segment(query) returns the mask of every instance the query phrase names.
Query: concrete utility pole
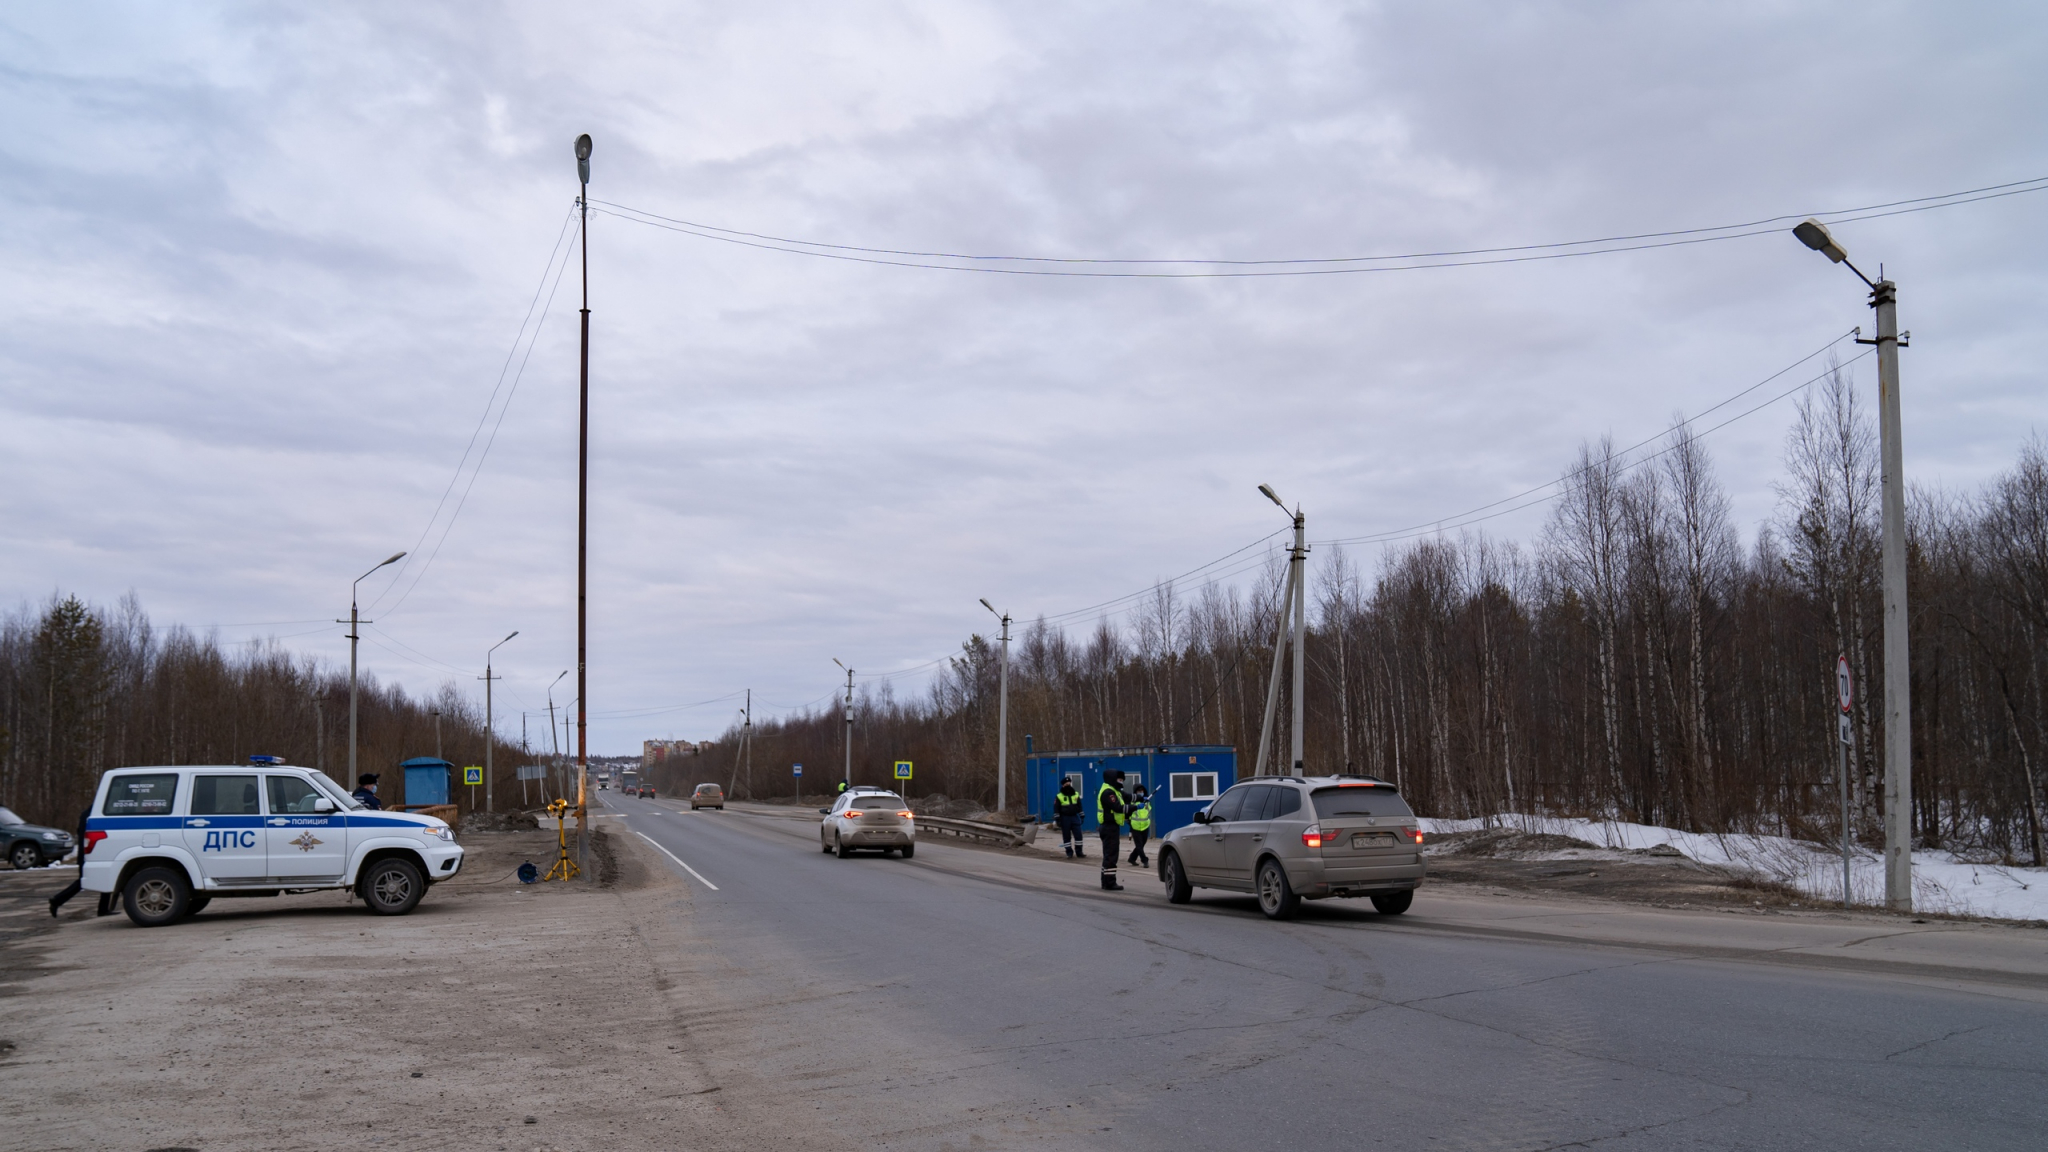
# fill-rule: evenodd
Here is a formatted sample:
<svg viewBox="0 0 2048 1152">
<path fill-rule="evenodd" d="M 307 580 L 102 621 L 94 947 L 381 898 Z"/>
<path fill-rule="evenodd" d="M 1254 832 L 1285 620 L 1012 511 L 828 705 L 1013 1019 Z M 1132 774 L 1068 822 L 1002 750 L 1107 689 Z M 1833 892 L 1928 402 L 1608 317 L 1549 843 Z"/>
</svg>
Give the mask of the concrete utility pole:
<svg viewBox="0 0 2048 1152">
<path fill-rule="evenodd" d="M 349 721 L 348 775 L 347 786 L 354 787 L 358 778 L 358 734 L 357 652 L 360 620 L 357 602 L 357 590 L 361 581 L 376 571 L 403 558 L 407 552 L 400 551 L 362 574 L 352 583 L 351 600 L 350 630 L 347 637 L 350 641 Z"/>
<path fill-rule="evenodd" d="M 1298 506 L 1291 513 L 1295 540 L 1290 551 L 1289 573 L 1282 593 L 1280 619 L 1273 650 L 1273 664 L 1254 775 L 1264 775 L 1285 655 L 1290 638 L 1293 646 L 1291 762 L 1293 774 L 1304 772 L 1305 642 L 1305 561 L 1308 550 L 1305 539 L 1305 516 Z M 1288 509 L 1270 486 L 1261 484 L 1258 490 L 1286 513 Z"/>
<path fill-rule="evenodd" d="M 579 367 L 578 543 L 577 548 L 577 686 L 576 721 L 578 866 L 581 873 L 588 874 L 587 778 L 588 774 L 587 723 L 587 577 L 589 373 L 590 316 L 588 286 L 587 190 L 593 142 L 588 133 L 578 136 L 574 145 L 581 191 L 578 198 L 582 275 L 581 333 Z"/>
<path fill-rule="evenodd" d="M 979 601 L 1000 620 L 1002 626 L 999 701 L 999 711 L 997 812 L 1003 812 L 1007 810 L 1006 795 L 1007 776 L 1006 763 L 1007 741 L 1007 681 L 1011 618 L 1005 613 L 999 612 L 984 598 Z"/>
<path fill-rule="evenodd" d="M 1895 284 L 1882 276 L 1873 282 L 1846 259 L 1846 252 L 1820 221 L 1808 219 L 1792 230 L 1801 242 L 1854 272 L 1870 289 L 1869 303 L 1876 313 L 1876 339 L 1856 341 L 1876 348 L 1879 383 L 1882 529 L 1881 557 L 1884 684 L 1885 852 L 1886 905 L 1893 910 L 1910 911 L 1913 903 L 1911 845 L 1910 639 L 1907 611 L 1907 578 L 1898 349 L 1909 344 L 1910 334 L 1898 332 Z"/>
<path fill-rule="evenodd" d="M 845 770 L 844 781 L 850 788 L 852 725 L 853 727 L 853 687 L 854 671 L 835 658 L 834 663 L 846 671 L 847 677 L 845 704 Z"/>
<path fill-rule="evenodd" d="M 482 679 L 486 682 L 487 712 L 484 777 L 486 811 L 494 811 L 493 788 L 493 748 L 495 736 L 492 687 L 495 678 L 491 666 L 491 656 L 498 647 L 520 634 L 516 630 L 487 650 L 487 673 Z"/>
</svg>

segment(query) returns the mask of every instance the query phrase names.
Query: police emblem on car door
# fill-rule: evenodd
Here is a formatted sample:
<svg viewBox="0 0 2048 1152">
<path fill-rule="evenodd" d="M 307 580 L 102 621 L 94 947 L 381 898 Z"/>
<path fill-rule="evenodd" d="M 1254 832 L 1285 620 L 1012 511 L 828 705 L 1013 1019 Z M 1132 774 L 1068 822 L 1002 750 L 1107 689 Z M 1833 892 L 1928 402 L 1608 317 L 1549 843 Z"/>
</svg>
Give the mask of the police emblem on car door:
<svg viewBox="0 0 2048 1152">
<path fill-rule="evenodd" d="M 332 800 L 306 779 L 293 775 L 265 775 L 268 810 L 265 820 L 271 876 L 286 880 L 298 879 L 330 882 L 341 876 L 346 860 L 346 839 L 343 819 Z"/>
</svg>

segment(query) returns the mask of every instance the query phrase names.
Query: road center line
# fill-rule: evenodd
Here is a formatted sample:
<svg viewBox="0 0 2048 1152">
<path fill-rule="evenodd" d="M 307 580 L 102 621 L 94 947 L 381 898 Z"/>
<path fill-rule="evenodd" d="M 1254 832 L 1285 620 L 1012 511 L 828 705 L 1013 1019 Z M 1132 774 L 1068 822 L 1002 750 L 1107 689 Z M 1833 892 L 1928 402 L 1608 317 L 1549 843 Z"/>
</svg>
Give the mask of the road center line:
<svg viewBox="0 0 2048 1152">
<path fill-rule="evenodd" d="M 718 891 L 717 886 L 706 879 L 678 857 L 647 835 L 636 830 L 635 834 L 640 836 L 686 871 L 709 889 L 713 891 Z"/>
</svg>

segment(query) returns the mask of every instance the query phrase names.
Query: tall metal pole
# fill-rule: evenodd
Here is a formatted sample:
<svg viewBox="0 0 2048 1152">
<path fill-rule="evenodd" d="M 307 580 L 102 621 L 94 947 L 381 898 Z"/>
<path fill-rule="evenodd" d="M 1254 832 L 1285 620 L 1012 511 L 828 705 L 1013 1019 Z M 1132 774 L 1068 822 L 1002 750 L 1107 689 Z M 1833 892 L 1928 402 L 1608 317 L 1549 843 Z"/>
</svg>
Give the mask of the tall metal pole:
<svg viewBox="0 0 2048 1152">
<path fill-rule="evenodd" d="M 1870 292 L 1876 316 L 1882 474 L 1882 566 L 1885 736 L 1885 866 L 1887 906 L 1896 911 L 1911 911 L 1913 903 L 1911 846 L 1912 814 L 1910 716 L 1910 643 L 1907 610 L 1907 569 L 1898 350 L 1900 345 L 1896 311 L 1896 285 L 1881 276 Z"/>
<path fill-rule="evenodd" d="M 360 620 L 357 602 L 359 583 L 376 571 L 404 557 L 408 553 L 401 551 L 374 566 L 351 583 L 351 614 L 349 620 L 350 666 L 348 785 L 353 786 L 358 779 L 357 734 L 358 729 L 357 652 Z"/>
<path fill-rule="evenodd" d="M 588 873 L 587 779 L 588 775 L 587 720 L 587 577 L 589 374 L 590 315 L 588 289 L 587 191 L 592 140 L 586 133 L 575 141 L 580 189 L 578 201 L 582 275 L 582 292 L 579 378 L 578 538 L 577 543 L 577 691 L 576 718 L 578 864 L 583 873 Z"/>
<path fill-rule="evenodd" d="M 1304 770 L 1305 659 L 1305 561 L 1308 550 L 1305 539 L 1305 518 L 1298 505 L 1294 513 L 1294 546 L 1290 564 L 1293 593 L 1293 654 L 1291 749 L 1292 773 L 1299 776 Z"/>
</svg>

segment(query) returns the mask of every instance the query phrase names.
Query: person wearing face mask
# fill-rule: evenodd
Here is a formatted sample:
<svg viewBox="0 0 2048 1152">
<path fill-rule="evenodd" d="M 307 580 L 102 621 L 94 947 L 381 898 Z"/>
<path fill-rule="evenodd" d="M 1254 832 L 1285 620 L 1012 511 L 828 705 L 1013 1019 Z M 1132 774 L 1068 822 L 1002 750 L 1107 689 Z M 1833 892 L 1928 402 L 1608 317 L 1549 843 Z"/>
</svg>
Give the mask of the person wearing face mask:
<svg viewBox="0 0 2048 1152">
<path fill-rule="evenodd" d="M 354 798 L 366 808 L 373 810 L 381 810 L 382 806 L 376 794 L 379 775 L 372 773 L 364 773 L 359 776 L 358 786 L 352 794 Z"/>
</svg>

